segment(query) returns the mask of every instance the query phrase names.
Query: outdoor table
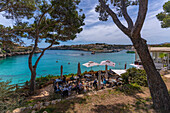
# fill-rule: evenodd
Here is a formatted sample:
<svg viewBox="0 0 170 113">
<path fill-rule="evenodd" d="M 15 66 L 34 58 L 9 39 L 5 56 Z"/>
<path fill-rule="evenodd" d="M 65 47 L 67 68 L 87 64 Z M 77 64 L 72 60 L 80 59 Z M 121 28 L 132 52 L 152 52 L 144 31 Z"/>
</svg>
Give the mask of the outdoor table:
<svg viewBox="0 0 170 113">
<path fill-rule="evenodd" d="M 104 76 L 105 74 L 106 73 L 101 73 L 101 76 Z"/>
<path fill-rule="evenodd" d="M 116 83 L 116 80 L 112 79 L 111 79 L 108 81 Z"/>
<path fill-rule="evenodd" d="M 61 79 L 57 79 L 56 78 L 55 83 L 62 82 L 62 80 Z"/>
<path fill-rule="evenodd" d="M 101 82 L 101 85 L 103 85 L 103 82 Z"/>
<path fill-rule="evenodd" d="M 91 77 L 93 76 L 89 74 L 85 74 L 86 77 Z"/>
<path fill-rule="evenodd" d="M 78 79 L 80 77 L 75 76 L 74 79 Z"/>
<path fill-rule="evenodd" d="M 121 81 L 124 79 L 121 78 L 117 78 Z"/>
</svg>

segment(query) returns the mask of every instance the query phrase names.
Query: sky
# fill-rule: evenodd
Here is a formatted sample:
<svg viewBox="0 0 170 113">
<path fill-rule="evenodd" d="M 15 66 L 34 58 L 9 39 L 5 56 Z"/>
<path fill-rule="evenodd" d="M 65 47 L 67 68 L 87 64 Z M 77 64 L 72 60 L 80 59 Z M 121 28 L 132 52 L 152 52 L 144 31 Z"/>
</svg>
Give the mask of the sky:
<svg viewBox="0 0 170 113">
<path fill-rule="evenodd" d="M 81 0 L 80 6 L 78 7 L 83 9 L 83 14 L 84 12 L 86 16 L 85 21 L 85 26 L 83 26 L 83 31 L 79 34 L 78 35 L 76 39 L 72 41 L 62 42 L 61 41 L 60 45 L 68 45 L 96 43 L 100 43 L 117 44 L 132 44 L 128 37 L 122 32 L 117 27 L 113 22 L 111 18 L 109 18 L 109 20 L 105 22 L 101 21 L 98 20 L 99 15 L 95 10 L 96 5 L 98 4 L 98 0 Z M 158 44 L 168 42 L 170 42 L 170 28 L 161 28 L 160 21 L 157 20 L 156 15 L 162 11 L 164 11 L 162 7 L 164 3 L 168 1 L 169 0 L 149 0 L 149 3 L 147 15 L 143 28 L 141 33 L 143 38 L 146 39 L 148 44 Z M 138 6 L 133 6 L 128 8 L 128 12 L 129 14 L 132 18 L 135 23 L 138 11 Z M 7 26 L 14 24 L 12 20 L 8 20 L 3 17 L 1 12 L 0 14 L 0 24 Z M 47 46 L 48 46 L 48 44 L 42 41 L 39 45 L 39 47 L 43 48 Z M 30 45 L 32 43 L 31 40 L 23 39 L 26 44 L 26 45 Z M 120 19 L 123 24 L 127 25 L 124 19 L 125 18 L 120 18 Z"/>
</svg>

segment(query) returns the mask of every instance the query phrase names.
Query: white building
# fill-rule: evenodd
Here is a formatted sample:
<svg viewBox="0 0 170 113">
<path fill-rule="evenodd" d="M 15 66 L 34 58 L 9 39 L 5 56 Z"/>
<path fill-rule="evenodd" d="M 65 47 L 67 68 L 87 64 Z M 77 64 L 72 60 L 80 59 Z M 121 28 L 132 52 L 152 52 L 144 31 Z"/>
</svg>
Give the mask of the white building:
<svg viewBox="0 0 170 113">
<path fill-rule="evenodd" d="M 170 47 L 149 47 L 149 50 L 154 62 L 157 69 L 159 70 L 163 68 L 163 67 L 169 69 L 170 69 Z M 135 51 L 135 61 L 140 60 L 139 57 Z"/>
</svg>

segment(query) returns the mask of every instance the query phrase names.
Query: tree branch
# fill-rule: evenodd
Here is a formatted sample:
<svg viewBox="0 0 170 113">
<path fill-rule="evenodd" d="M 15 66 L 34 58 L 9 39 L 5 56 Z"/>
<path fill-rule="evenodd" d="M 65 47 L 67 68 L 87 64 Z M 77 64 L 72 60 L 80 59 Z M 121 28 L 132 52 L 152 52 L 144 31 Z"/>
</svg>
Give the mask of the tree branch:
<svg viewBox="0 0 170 113">
<path fill-rule="evenodd" d="M 35 52 L 36 49 L 38 45 L 38 37 L 37 35 L 35 41 L 34 46 L 31 53 L 30 53 L 28 62 L 30 71 L 32 72 L 34 68 L 32 65 L 32 57 Z"/>
<path fill-rule="evenodd" d="M 1 35 L 0 36 L 1 37 L 5 36 L 6 33 L 10 34 L 11 33 L 18 31 L 26 32 L 27 31 L 31 31 L 31 29 L 12 29 L 14 30 L 6 31 L 2 31 L 5 32 Z"/>
<path fill-rule="evenodd" d="M 139 8 L 137 20 L 136 19 L 135 25 L 132 30 L 132 37 L 136 37 L 140 32 L 144 23 L 146 16 L 148 4 L 148 0 L 139 0 Z"/>
<path fill-rule="evenodd" d="M 48 49 L 52 47 L 55 41 L 54 39 L 53 41 L 47 48 L 43 49 L 42 53 L 41 54 L 38 58 L 34 66 L 36 68 L 38 64 L 39 61 L 44 54 L 44 52 Z"/>
<path fill-rule="evenodd" d="M 40 33 L 46 29 L 47 28 L 56 24 L 57 23 L 61 22 L 62 21 L 58 20 L 57 21 L 53 23 L 43 27 L 40 31 Z"/>
<path fill-rule="evenodd" d="M 133 22 L 131 18 L 130 17 L 127 12 L 127 8 L 124 0 L 121 0 L 121 4 L 122 8 L 121 6 L 122 13 L 125 19 L 128 24 L 128 27 L 131 31 L 133 27 Z"/>
<path fill-rule="evenodd" d="M 39 28 L 41 21 L 45 14 L 50 10 L 52 10 L 50 9 L 54 6 L 52 4 L 51 7 L 44 12 L 41 16 L 38 24 L 38 28 Z"/>
<path fill-rule="evenodd" d="M 112 19 L 119 29 L 127 35 L 130 36 L 130 30 L 123 25 L 120 21 L 117 16 L 109 7 L 110 6 L 107 6 L 103 0 L 99 0 L 99 2 L 100 2 L 102 7 L 108 12 L 106 13 L 110 13 L 109 14 L 112 18 Z"/>
<path fill-rule="evenodd" d="M 7 7 L 11 0 L 7 1 L 7 2 L 0 10 L 0 12 L 4 11 L 11 7 L 12 6 L 8 7 Z"/>
</svg>

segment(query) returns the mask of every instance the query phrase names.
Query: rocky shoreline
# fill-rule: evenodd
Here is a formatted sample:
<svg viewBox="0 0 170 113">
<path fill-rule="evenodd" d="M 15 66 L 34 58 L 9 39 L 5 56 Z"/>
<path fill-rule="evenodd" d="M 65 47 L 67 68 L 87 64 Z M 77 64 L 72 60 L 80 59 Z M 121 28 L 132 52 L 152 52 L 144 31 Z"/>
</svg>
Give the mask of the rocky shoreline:
<svg viewBox="0 0 170 113">
<path fill-rule="evenodd" d="M 116 45 L 110 44 L 100 43 L 96 43 L 94 44 L 87 44 L 71 45 L 64 45 L 52 47 L 51 46 L 50 50 L 75 50 L 86 51 L 96 53 L 109 53 L 118 52 L 124 50 L 130 50 L 132 47 L 132 45 Z"/>
<path fill-rule="evenodd" d="M 71 50 L 84 51 L 90 52 L 101 53 L 110 53 L 119 52 L 123 50 L 125 49 L 120 49 L 106 50 L 93 50 L 83 49 L 79 49 L 75 48 L 77 49 L 71 48 L 51 48 L 48 50 Z"/>
<path fill-rule="evenodd" d="M 0 54 L 0 58 L 10 57 L 13 56 L 22 55 L 26 55 L 31 53 L 31 51 L 27 51 L 25 52 L 12 52 L 10 53 Z M 41 50 L 39 50 L 34 53 L 41 53 Z"/>
</svg>

